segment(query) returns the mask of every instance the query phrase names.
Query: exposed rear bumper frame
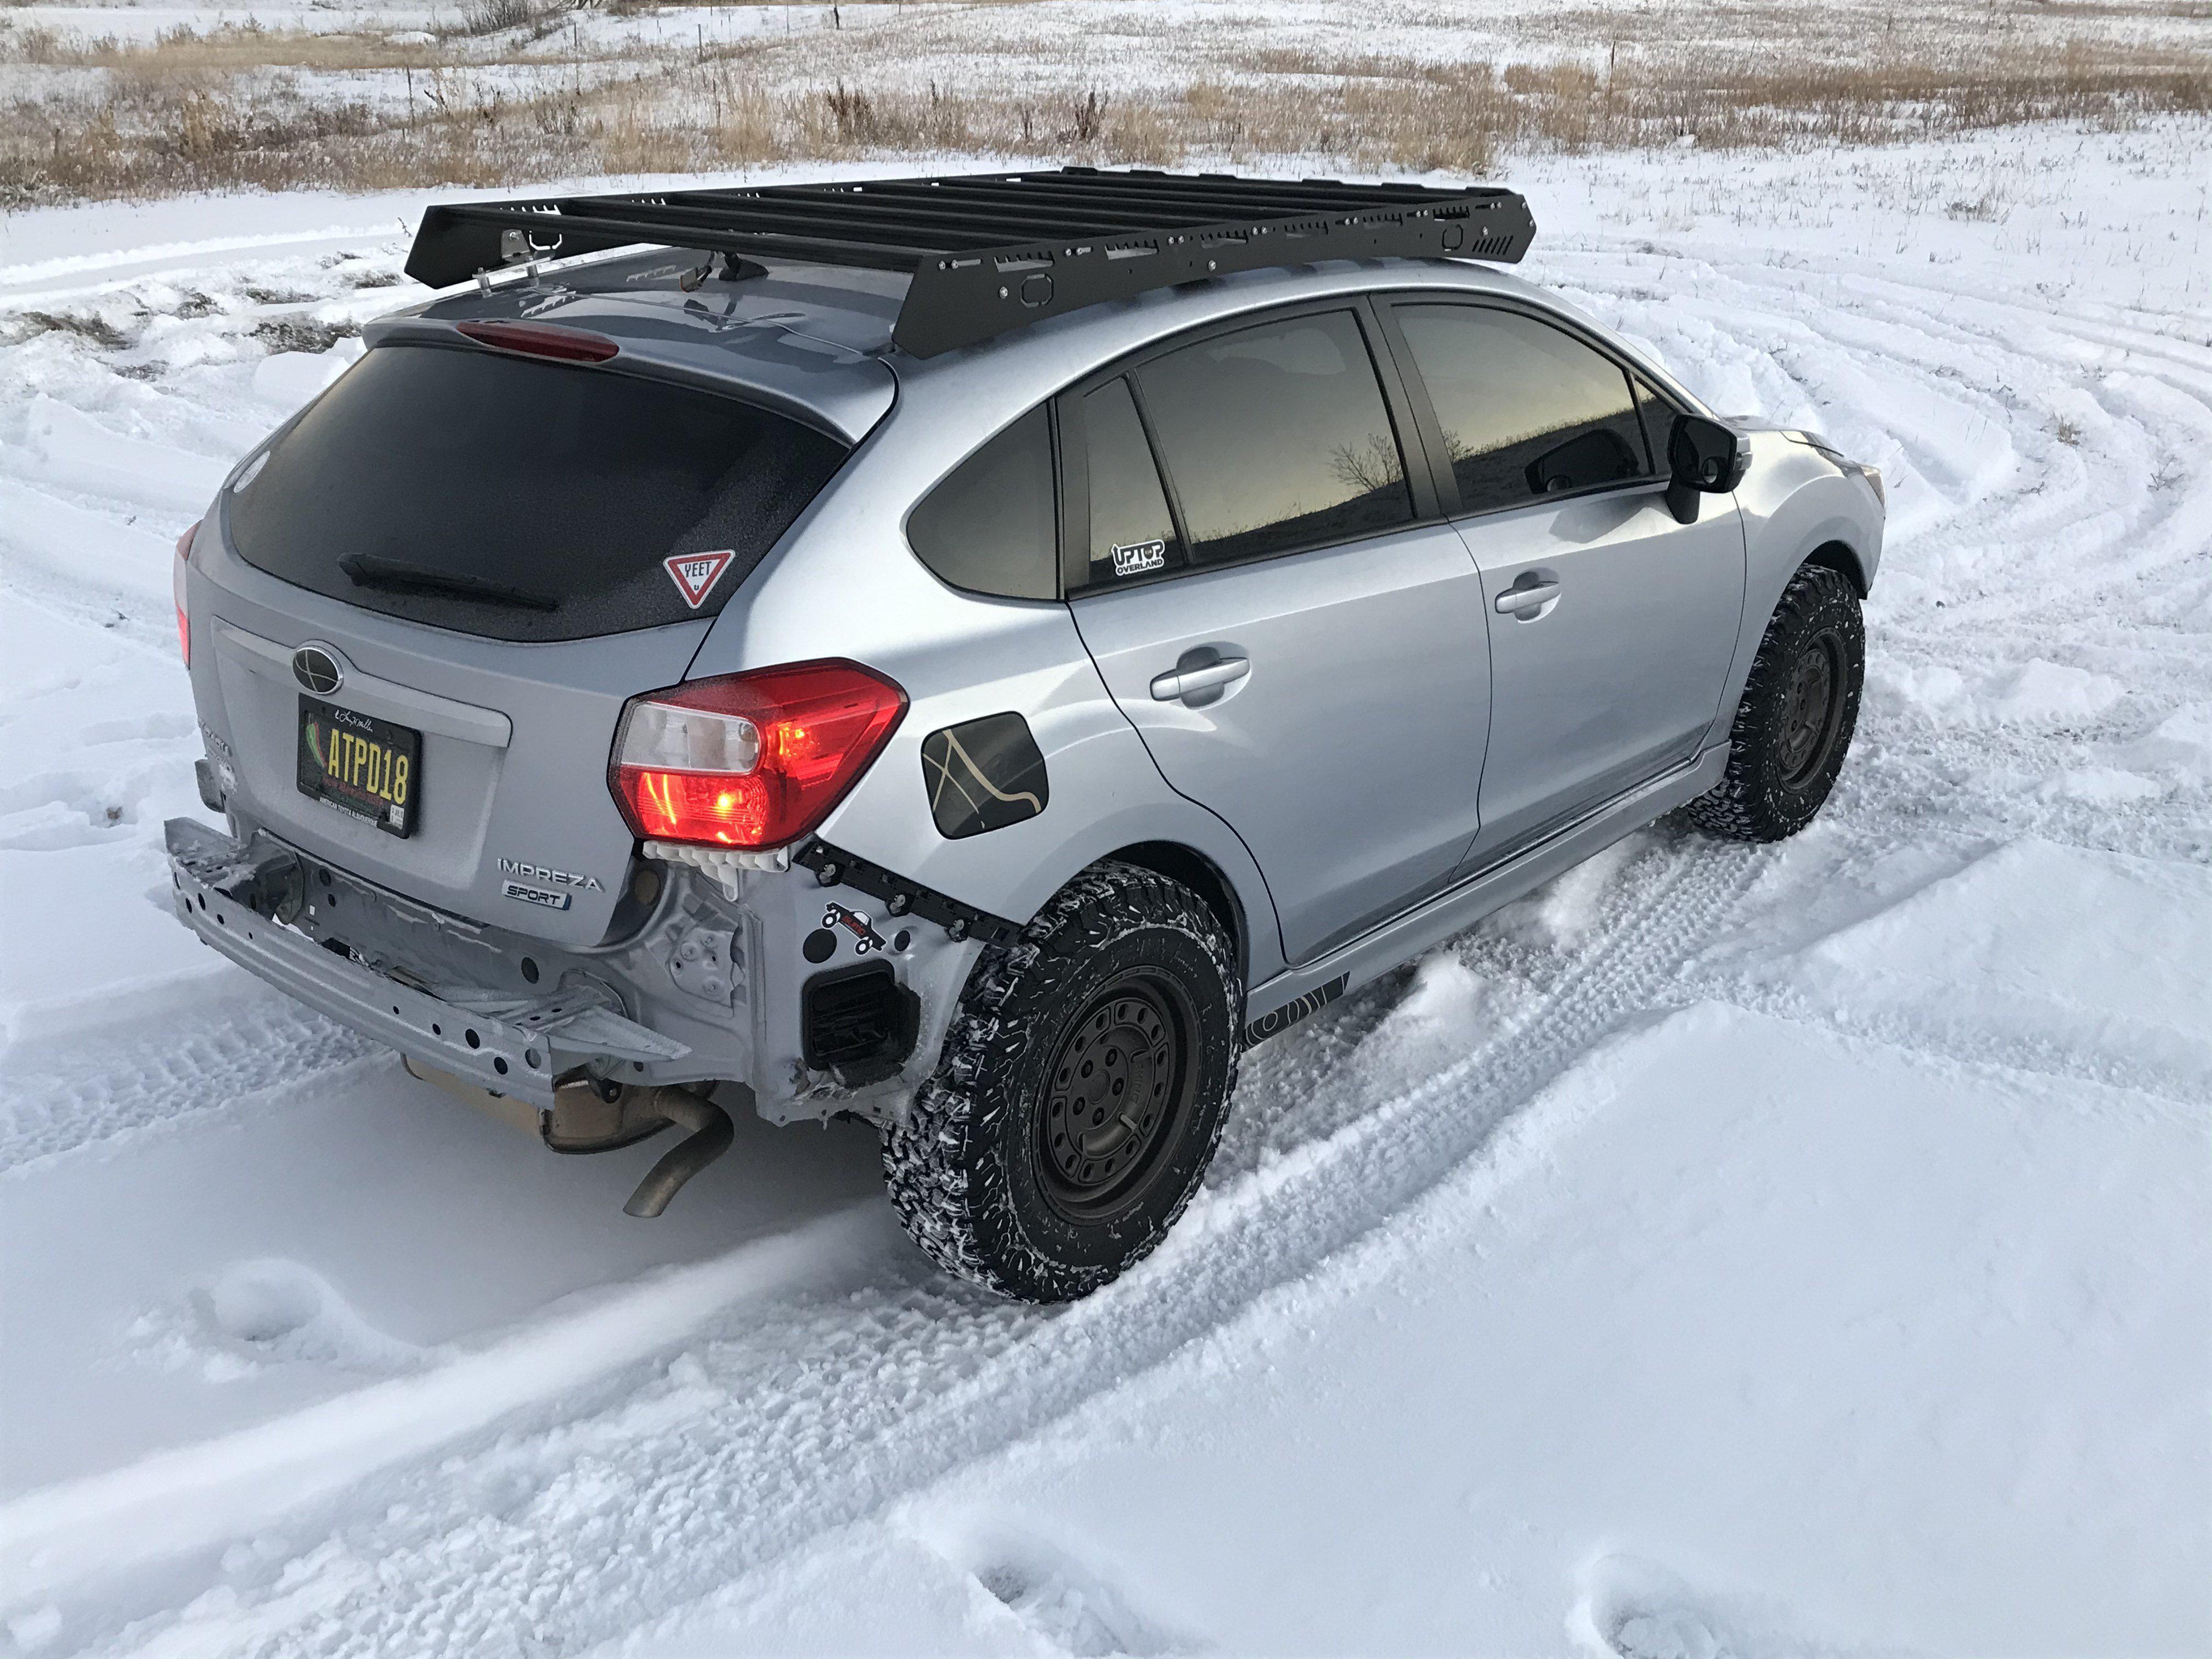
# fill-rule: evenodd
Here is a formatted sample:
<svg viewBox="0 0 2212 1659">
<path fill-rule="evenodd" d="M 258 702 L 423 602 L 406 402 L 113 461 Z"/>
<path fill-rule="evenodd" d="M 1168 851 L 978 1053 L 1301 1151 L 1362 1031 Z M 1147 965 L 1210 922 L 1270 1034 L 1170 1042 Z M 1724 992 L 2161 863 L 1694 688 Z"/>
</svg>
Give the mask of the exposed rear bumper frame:
<svg viewBox="0 0 2212 1659">
<path fill-rule="evenodd" d="M 609 1077 L 679 1060 L 690 1052 L 688 1046 L 630 1020 L 588 993 L 565 991 L 524 1002 L 488 993 L 480 1007 L 417 990 L 367 969 L 253 908 L 250 902 L 271 891 L 267 849 L 239 842 L 194 820 L 179 817 L 165 825 L 179 917 L 206 943 L 238 964 L 327 1017 L 430 1066 L 498 1093 L 550 1109 L 556 1080 L 584 1067 Z"/>
</svg>

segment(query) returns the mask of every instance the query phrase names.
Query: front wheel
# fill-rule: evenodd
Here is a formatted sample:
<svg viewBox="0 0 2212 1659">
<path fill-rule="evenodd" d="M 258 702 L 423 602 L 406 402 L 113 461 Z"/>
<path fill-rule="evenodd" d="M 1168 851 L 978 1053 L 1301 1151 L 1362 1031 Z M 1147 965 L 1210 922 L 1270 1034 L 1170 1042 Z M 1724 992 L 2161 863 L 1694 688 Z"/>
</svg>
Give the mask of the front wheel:
<svg viewBox="0 0 2212 1659">
<path fill-rule="evenodd" d="M 1834 787 L 1855 730 L 1864 673 L 1864 632 L 1858 596 L 1848 579 L 1831 568 L 1808 565 L 1800 568 L 1784 590 L 1759 649 L 1732 726 L 1727 768 L 1719 784 L 1688 806 L 1692 821 L 1712 833 L 1739 840 L 1771 842 L 1794 835 L 1812 820 Z"/>
<path fill-rule="evenodd" d="M 1194 1194 L 1219 1139 L 1236 1075 L 1243 996 L 1233 947 L 1218 918 L 1188 888 L 1147 870 L 1109 862 L 1086 872 L 1055 896 L 1013 945 L 988 950 L 972 972 L 934 1073 L 918 1092 L 906 1119 L 886 1131 L 882 1155 L 890 1195 L 909 1234 L 939 1265 L 997 1292 L 1035 1303 L 1076 1299 L 1109 1281 L 1154 1249 Z"/>
</svg>

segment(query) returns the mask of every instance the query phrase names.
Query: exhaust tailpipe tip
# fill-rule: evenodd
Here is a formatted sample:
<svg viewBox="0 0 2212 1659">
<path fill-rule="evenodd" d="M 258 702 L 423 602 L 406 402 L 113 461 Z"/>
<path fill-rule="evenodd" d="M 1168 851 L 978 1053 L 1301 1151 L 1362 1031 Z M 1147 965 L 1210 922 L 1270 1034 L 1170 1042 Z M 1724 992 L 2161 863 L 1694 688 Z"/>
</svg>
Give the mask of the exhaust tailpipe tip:
<svg viewBox="0 0 2212 1659">
<path fill-rule="evenodd" d="M 733 1124 L 727 1113 L 708 1100 L 673 1085 L 659 1088 L 647 1104 L 649 1110 L 666 1121 L 690 1131 L 688 1137 L 663 1156 L 642 1180 L 623 1207 L 626 1215 L 648 1219 L 661 1215 L 681 1187 L 727 1150 L 734 1139 Z"/>
</svg>

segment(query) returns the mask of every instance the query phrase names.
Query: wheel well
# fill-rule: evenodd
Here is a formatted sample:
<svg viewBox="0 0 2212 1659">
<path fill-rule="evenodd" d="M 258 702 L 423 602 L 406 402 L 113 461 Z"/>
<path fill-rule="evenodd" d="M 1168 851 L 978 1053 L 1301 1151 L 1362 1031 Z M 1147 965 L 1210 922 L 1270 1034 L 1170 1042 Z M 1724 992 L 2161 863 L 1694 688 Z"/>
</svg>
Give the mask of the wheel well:
<svg viewBox="0 0 2212 1659">
<path fill-rule="evenodd" d="M 1823 567 L 1835 570 L 1850 582 L 1861 599 L 1867 598 L 1871 588 L 1856 553 L 1845 544 L 1838 541 L 1826 544 L 1814 550 L 1802 561 L 1802 564 Z"/>
<path fill-rule="evenodd" d="M 1248 970 L 1247 931 L 1241 903 L 1232 886 L 1209 858 L 1182 844 L 1165 842 L 1149 842 L 1124 847 L 1107 855 L 1111 860 L 1139 866 L 1183 884 L 1196 892 L 1219 920 L 1235 945 L 1240 973 Z"/>
</svg>

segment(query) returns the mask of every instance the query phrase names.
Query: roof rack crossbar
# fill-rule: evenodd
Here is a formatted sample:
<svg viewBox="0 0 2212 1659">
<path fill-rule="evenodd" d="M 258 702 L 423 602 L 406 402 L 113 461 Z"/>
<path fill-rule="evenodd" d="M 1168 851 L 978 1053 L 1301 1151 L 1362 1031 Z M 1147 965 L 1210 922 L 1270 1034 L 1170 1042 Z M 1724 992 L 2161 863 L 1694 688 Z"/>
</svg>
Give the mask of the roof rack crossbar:
<svg viewBox="0 0 2212 1659">
<path fill-rule="evenodd" d="M 991 204 L 951 191 L 910 197 L 872 191 L 866 197 L 801 194 L 777 198 L 773 204 L 778 213 L 805 214 L 819 221 L 860 222 L 886 227 L 909 223 L 918 228 L 940 228 L 949 234 L 965 227 L 988 245 L 1005 240 L 1005 214 L 988 211 Z M 1141 231 L 1161 228 L 1160 216 L 1111 205 L 1079 205 L 1072 199 L 1025 202 L 1024 222 L 1053 239 L 1097 237 L 1109 222 L 1127 230 Z M 747 198 L 732 197 L 729 201 L 745 205 Z M 1205 222 L 1205 216 L 1188 218 L 1191 224 Z"/>
<path fill-rule="evenodd" d="M 1080 307 L 1236 271 L 1342 258 L 1462 257 L 1517 262 L 1533 240 L 1534 224 L 1523 198 L 1508 189 L 1235 179 L 1224 175 L 1071 169 L 440 205 L 427 210 L 405 269 L 420 281 L 442 287 L 508 263 L 519 252 L 507 234 L 520 230 L 525 256 L 566 257 L 640 245 L 902 271 L 912 277 L 892 335 L 896 345 L 921 357 L 967 345 Z"/>
<path fill-rule="evenodd" d="M 1427 202 L 1447 196 L 1509 193 L 1502 191 L 1425 191 L 1418 186 L 1402 187 L 1414 193 L 1402 196 L 1396 186 L 1345 185 L 1329 181 L 1309 181 L 1303 184 L 1233 178 L 1224 175 L 1182 175 L 1133 172 L 1076 174 L 1083 180 L 1079 193 L 1093 198 L 1108 196 L 1158 203 L 1188 203 L 1206 206 L 1244 204 L 1311 211 L 1337 207 L 1355 210 Z M 992 185 L 995 180 L 957 179 L 947 180 L 947 186 Z M 1048 186 L 1051 174 L 1036 181 Z"/>
<path fill-rule="evenodd" d="M 1200 200 L 1025 188 L 1017 193 L 963 185 L 930 191 L 872 192 L 868 199 L 894 204 L 897 211 L 926 212 L 932 203 L 965 205 L 970 216 L 1003 224 L 1006 207 L 1019 208 L 1023 222 L 1042 229 L 1055 221 L 1060 228 L 1057 234 L 1087 240 L 1115 228 L 1139 232 L 1194 228 L 1220 222 L 1228 213 L 1271 218 L 1283 216 L 1282 205 L 1255 198 Z M 845 198 L 828 198 L 842 209 Z"/>
<path fill-rule="evenodd" d="M 1118 233 L 1141 234 L 1203 228 L 1221 221 L 1220 211 L 1194 213 L 1188 206 L 1127 205 L 1110 198 L 1103 205 L 1077 192 L 1023 191 L 1019 198 L 992 198 L 950 188 L 940 192 L 872 191 L 864 196 L 800 185 L 769 200 L 734 192 L 697 192 L 678 203 L 642 199 L 624 203 L 624 216 L 666 216 L 678 222 L 712 226 L 717 210 L 743 209 L 748 219 L 763 225 L 774 222 L 859 222 L 882 228 L 908 228 L 921 236 L 943 234 L 934 245 L 942 251 L 960 252 L 1002 244 L 1011 231 L 1028 230 L 1040 240 L 1092 240 Z M 1006 214 L 988 210 L 1001 200 L 1017 200 L 1022 210 L 1020 222 L 1011 225 Z"/>
<path fill-rule="evenodd" d="M 735 230 L 708 223 L 684 224 L 658 215 L 627 213 L 623 207 L 579 202 L 574 210 L 558 213 L 519 212 L 487 205 L 434 206 L 427 210 L 406 268 L 411 275 L 440 286 L 504 265 L 499 233 L 514 228 L 526 232 L 538 258 L 562 258 L 636 245 L 745 253 L 902 270 L 915 270 L 924 252 L 909 244 L 878 244 L 845 237 L 827 237 L 753 228 Z M 478 226 L 490 233 L 487 237 L 470 234 Z"/>
</svg>

